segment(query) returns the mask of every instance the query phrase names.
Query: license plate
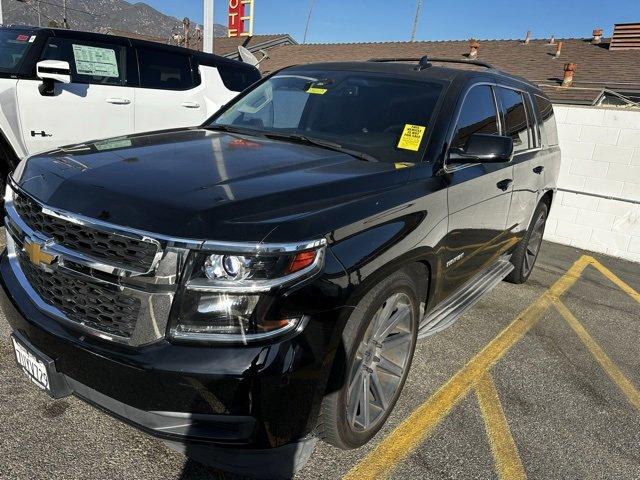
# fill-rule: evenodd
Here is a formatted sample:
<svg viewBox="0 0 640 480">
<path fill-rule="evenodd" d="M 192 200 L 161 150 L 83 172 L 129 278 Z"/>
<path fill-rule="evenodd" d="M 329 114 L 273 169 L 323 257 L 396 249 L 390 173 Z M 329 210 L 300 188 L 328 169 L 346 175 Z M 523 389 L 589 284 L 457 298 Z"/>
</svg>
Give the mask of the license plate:
<svg viewBox="0 0 640 480">
<path fill-rule="evenodd" d="M 47 367 L 43 361 L 37 357 L 37 355 L 30 351 L 28 348 L 12 337 L 13 344 L 17 363 L 23 370 L 33 383 L 43 390 L 50 394 L 51 392 L 49 380 L 49 373 Z"/>
</svg>

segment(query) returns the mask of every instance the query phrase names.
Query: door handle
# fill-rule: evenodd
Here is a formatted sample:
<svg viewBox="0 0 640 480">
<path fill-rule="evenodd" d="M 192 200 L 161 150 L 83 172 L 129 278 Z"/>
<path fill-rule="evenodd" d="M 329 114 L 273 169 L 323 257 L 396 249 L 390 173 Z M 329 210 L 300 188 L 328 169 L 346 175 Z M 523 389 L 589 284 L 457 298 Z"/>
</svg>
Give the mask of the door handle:
<svg viewBox="0 0 640 480">
<path fill-rule="evenodd" d="M 512 179 L 506 179 L 499 181 L 496 185 L 500 190 L 505 191 L 507 190 L 513 181 Z"/>
<path fill-rule="evenodd" d="M 186 108 L 190 108 L 195 109 L 200 108 L 200 104 L 196 102 L 183 102 L 181 105 Z"/>
<path fill-rule="evenodd" d="M 544 166 L 536 166 L 538 167 L 533 168 L 533 172 L 537 174 L 541 174 L 544 170 Z"/>
<path fill-rule="evenodd" d="M 129 105 L 131 102 L 131 100 L 123 98 L 107 98 L 106 101 L 108 103 L 118 105 Z"/>
</svg>

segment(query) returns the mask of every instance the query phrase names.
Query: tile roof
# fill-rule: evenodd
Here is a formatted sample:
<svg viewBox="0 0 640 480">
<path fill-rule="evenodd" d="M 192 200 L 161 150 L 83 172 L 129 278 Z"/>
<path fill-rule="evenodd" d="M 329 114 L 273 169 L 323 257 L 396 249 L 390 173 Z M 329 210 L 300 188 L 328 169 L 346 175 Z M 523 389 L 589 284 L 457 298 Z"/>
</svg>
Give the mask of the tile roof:
<svg viewBox="0 0 640 480">
<path fill-rule="evenodd" d="M 272 34 L 270 35 L 255 35 L 251 37 L 215 37 L 214 42 L 214 53 L 219 55 L 228 56 L 237 55 L 237 46 L 243 46 L 252 51 L 261 48 L 262 45 L 276 44 L 280 43 L 284 44 L 296 42 L 287 34 Z"/>
<path fill-rule="evenodd" d="M 596 99 L 603 88 L 635 90 L 640 90 L 640 50 L 622 50 L 610 51 L 606 40 L 599 45 L 592 45 L 587 39 L 556 39 L 564 43 L 559 60 L 552 57 L 557 47 L 548 44 L 548 40 L 532 40 L 525 46 L 521 40 L 480 40 L 479 60 L 485 61 L 506 72 L 524 77 L 541 86 L 555 102 L 567 103 L 590 104 Z M 426 54 L 433 57 L 463 58 L 469 51 L 469 41 L 432 41 L 428 42 L 398 42 L 374 43 L 281 45 L 269 49 L 269 58 L 260 65 L 264 73 L 295 64 L 330 61 L 365 60 L 377 57 L 419 57 Z M 578 63 L 573 86 L 569 88 L 560 88 L 564 67 L 567 62 Z"/>
</svg>

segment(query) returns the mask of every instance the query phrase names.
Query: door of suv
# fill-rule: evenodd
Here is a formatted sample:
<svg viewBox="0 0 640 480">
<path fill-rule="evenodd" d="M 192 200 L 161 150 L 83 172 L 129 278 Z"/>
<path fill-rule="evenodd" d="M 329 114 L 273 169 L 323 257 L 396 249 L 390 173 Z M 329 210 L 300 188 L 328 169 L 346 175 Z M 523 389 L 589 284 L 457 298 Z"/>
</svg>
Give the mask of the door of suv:
<svg viewBox="0 0 640 480">
<path fill-rule="evenodd" d="M 69 63 L 71 72 L 71 84 L 55 83 L 53 94 L 47 95 L 40 92 L 41 81 L 37 79 L 20 79 L 17 85 L 17 99 L 22 131 L 26 146 L 30 154 L 73 143 L 134 133 L 134 89 L 127 86 L 128 55 L 129 51 L 126 41 L 115 38 L 109 43 L 85 40 L 80 38 L 56 36 L 48 38 L 39 60 L 62 60 Z"/>
<path fill-rule="evenodd" d="M 544 159 L 540 147 L 540 140 L 530 95 L 526 92 L 503 86 L 497 86 L 496 92 L 501 111 L 504 133 L 512 138 L 514 143 L 513 172 L 513 191 L 507 224 L 507 228 L 512 234 L 514 239 L 522 237 L 526 232 L 541 194 L 544 187 Z"/>
<path fill-rule="evenodd" d="M 448 293 L 458 288 L 493 260 L 509 246 L 506 231 L 507 219 L 511 197 L 513 177 L 513 168 L 510 163 L 498 163 L 472 164 L 445 166 L 450 182 L 448 189 L 449 225 L 445 247 L 444 268 L 446 289 Z M 463 148 L 471 134 L 475 133 L 499 135 L 501 131 L 496 102 L 492 86 L 484 84 L 476 84 L 468 90 L 461 105 L 449 148 Z"/>
<path fill-rule="evenodd" d="M 205 85 L 200 80 L 193 67 L 191 56 L 180 52 L 145 46 L 137 46 L 137 52 L 140 75 L 140 85 L 136 90 L 135 132 L 144 132 L 172 128 L 198 126 L 207 118 L 207 107 L 205 95 Z"/>
</svg>

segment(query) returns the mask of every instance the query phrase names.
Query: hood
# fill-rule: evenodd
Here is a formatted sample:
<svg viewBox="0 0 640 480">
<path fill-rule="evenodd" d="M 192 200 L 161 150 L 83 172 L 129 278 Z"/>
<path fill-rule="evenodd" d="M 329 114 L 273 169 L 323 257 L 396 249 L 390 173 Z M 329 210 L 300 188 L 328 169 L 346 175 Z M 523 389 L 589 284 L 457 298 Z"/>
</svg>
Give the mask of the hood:
<svg viewBox="0 0 640 480">
<path fill-rule="evenodd" d="M 345 154 L 316 147 L 200 129 L 183 129 L 122 137 L 64 148 L 32 157 L 21 163 L 14 175 L 15 181 L 27 192 L 49 206 L 116 224 L 160 234 L 184 238 L 238 241 L 262 241 L 278 229 L 276 237 L 290 241 L 304 240 L 332 230 L 328 224 L 309 232 L 309 217 L 323 211 L 323 218 L 332 218 L 327 213 L 338 206 L 359 200 L 407 181 L 409 169 L 398 169 L 391 163 L 366 162 Z"/>
</svg>

